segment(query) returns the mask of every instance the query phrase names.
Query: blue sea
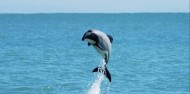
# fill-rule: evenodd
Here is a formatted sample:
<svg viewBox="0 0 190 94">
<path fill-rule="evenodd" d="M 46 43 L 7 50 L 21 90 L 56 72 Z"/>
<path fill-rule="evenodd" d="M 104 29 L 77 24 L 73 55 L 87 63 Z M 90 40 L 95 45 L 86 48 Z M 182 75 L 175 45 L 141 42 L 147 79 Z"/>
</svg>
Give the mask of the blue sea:
<svg viewBox="0 0 190 94">
<path fill-rule="evenodd" d="M 92 46 L 88 46 L 86 42 L 82 41 L 82 37 L 85 32 L 91 29 L 98 29 L 113 37 L 112 50 L 109 62 L 107 65 L 112 77 L 112 81 L 110 84 L 107 78 L 103 76 L 102 80 L 98 86 L 100 91 L 99 93 L 94 90 L 97 94 L 189 94 L 190 83 L 189 66 L 189 51 L 189 39 L 190 35 L 189 32 L 190 26 L 189 19 L 190 13 L 120 13 L 116 14 L 108 13 L 107 14 L 95 13 L 88 14 L 82 13 L 56 13 L 54 14 L 0 14 L 0 94 L 87 94 L 92 86 L 99 77 L 100 73 L 92 73 L 92 70 L 100 64 L 102 58 Z"/>
</svg>

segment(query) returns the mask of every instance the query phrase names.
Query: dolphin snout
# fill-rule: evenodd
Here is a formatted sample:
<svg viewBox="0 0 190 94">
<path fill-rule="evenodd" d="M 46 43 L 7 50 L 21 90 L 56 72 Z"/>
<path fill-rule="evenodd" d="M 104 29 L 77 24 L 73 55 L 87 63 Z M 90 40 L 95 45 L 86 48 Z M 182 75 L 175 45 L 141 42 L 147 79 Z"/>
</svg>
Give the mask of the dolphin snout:
<svg viewBox="0 0 190 94">
<path fill-rule="evenodd" d="M 82 38 L 82 41 L 84 41 L 86 37 L 86 34 L 84 34 Z"/>
<path fill-rule="evenodd" d="M 83 42 L 85 38 L 83 36 L 82 40 Z"/>
<path fill-rule="evenodd" d="M 83 41 L 90 35 L 92 34 L 89 32 L 87 32 L 83 35 L 82 40 Z"/>
</svg>

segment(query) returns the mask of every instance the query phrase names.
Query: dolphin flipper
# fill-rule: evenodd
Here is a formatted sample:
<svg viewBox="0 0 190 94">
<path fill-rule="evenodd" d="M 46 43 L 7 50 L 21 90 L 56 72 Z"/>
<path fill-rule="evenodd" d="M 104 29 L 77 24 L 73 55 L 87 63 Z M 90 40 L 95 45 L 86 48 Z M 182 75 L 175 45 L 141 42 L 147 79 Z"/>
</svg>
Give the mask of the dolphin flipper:
<svg viewBox="0 0 190 94">
<path fill-rule="evenodd" d="M 95 72 L 100 72 L 100 73 L 104 72 L 104 74 L 108 79 L 111 83 L 111 76 L 107 68 L 106 67 L 104 71 L 101 67 L 97 67 L 92 71 Z"/>
<path fill-rule="evenodd" d="M 92 44 L 88 42 L 88 46 L 90 46 Z"/>
</svg>

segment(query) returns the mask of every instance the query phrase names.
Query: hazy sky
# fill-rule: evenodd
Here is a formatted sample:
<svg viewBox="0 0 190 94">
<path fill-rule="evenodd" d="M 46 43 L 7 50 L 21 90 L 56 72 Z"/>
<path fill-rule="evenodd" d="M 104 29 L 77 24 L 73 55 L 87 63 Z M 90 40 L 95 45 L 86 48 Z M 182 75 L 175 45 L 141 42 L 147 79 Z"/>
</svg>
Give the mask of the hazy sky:
<svg viewBox="0 0 190 94">
<path fill-rule="evenodd" d="M 145 12 L 189 12 L 189 0 L 0 0 L 0 13 L 66 13 L 82 13 L 108 13 L 126 13 Z"/>
</svg>

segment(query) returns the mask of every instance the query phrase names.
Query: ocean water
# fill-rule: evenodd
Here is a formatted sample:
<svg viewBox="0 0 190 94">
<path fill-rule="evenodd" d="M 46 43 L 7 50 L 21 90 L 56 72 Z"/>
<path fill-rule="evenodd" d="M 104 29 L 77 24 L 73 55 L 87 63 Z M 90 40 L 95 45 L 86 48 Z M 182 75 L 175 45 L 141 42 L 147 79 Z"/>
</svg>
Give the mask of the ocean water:
<svg viewBox="0 0 190 94">
<path fill-rule="evenodd" d="M 93 84 L 95 84 L 99 87 L 93 90 L 98 94 L 189 94 L 190 83 L 189 66 L 189 21 L 189 13 L 148 13 L 120 14 L 76 14 L 0 14 L 0 94 L 88 94 L 92 88 Z M 112 82 L 110 83 L 103 75 L 96 73 L 92 73 L 92 70 L 101 63 L 101 57 L 92 46 L 89 47 L 85 41 L 84 43 L 81 39 L 84 33 L 90 29 L 97 29 L 103 31 L 107 34 L 112 35 L 113 39 L 112 48 L 112 53 L 107 67 L 110 72 L 112 77 Z M 97 82 L 98 79 L 99 85 Z"/>
</svg>

